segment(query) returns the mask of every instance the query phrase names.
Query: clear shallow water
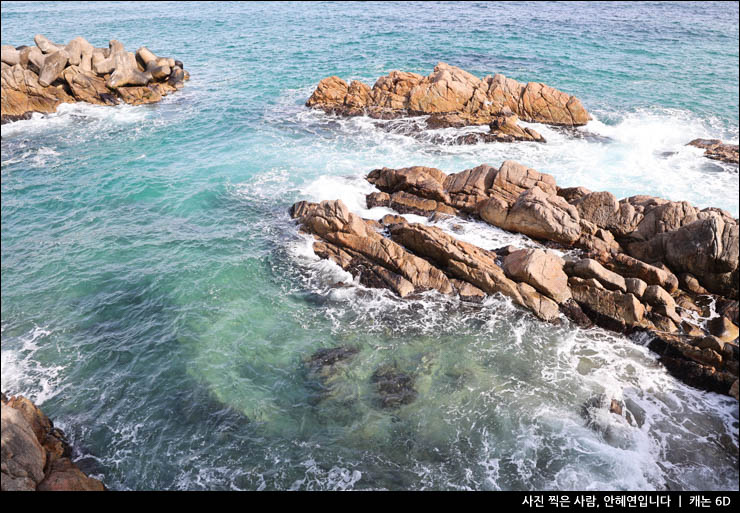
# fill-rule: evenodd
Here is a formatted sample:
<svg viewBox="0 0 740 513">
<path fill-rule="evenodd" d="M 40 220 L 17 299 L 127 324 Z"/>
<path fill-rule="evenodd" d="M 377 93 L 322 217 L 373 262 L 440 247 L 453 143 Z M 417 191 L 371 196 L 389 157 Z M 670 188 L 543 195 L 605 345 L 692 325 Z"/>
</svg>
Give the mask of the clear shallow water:
<svg viewBox="0 0 740 513">
<path fill-rule="evenodd" d="M 738 4 L 541 5 L 274 5 L 39 5 L 2 3 L 2 44 L 29 44 L 38 31 L 59 42 L 81 34 L 100 47 L 114 36 L 133 50 L 140 45 L 183 60 L 192 77 L 186 88 L 157 105 L 138 107 L 63 106 L 57 114 L 2 126 L 2 389 L 34 397 L 75 442 L 80 465 L 116 489 L 361 489 L 373 488 L 575 489 L 738 489 L 738 405 L 732 399 L 687 388 L 666 374 L 649 350 L 605 331 L 546 325 L 500 297 L 475 307 L 429 293 L 413 301 L 400 301 L 385 292 L 330 286 L 348 277 L 334 265 L 318 261 L 286 215 L 295 200 L 343 199 L 355 212 L 380 218 L 383 209 L 364 209 L 365 173 L 379 166 L 431 165 L 450 172 L 510 158 L 555 175 L 560 185 L 582 185 L 622 196 L 644 193 L 721 207 L 738 216 L 738 168 L 713 162 L 683 144 L 698 136 L 738 141 Z M 607 143 L 572 138 L 538 125 L 549 144 L 437 146 L 379 129 L 368 119 L 339 120 L 302 107 L 319 78 L 333 74 L 370 83 L 393 68 L 426 73 L 442 60 L 482 76 L 499 71 L 518 80 L 540 80 L 579 96 L 595 118 L 585 129 L 611 138 Z M 369 378 L 374 370 L 389 362 L 414 375 L 418 400 L 397 410 L 380 410 Z M 316 350 L 339 345 L 357 347 L 360 353 L 336 376 L 332 393 L 321 401 L 302 361 Z M 605 412 L 596 416 L 597 429 L 586 427 L 580 405 L 601 392 L 623 400 L 639 421 L 634 427 Z M 462 223 L 464 239 L 486 247 L 534 243 L 478 223 Z"/>
</svg>

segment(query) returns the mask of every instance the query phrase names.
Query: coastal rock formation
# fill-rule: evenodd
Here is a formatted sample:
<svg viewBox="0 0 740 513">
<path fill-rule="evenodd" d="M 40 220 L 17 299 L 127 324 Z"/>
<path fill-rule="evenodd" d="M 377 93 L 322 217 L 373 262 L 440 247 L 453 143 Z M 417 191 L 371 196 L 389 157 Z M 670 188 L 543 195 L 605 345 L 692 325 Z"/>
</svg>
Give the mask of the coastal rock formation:
<svg viewBox="0 0 740 513">
<path fill-rule="evenodd" d="M 4 394 L 0 406 L 2 414 L 2 491 L 9 491 L 101 491 L 106 488 L 99 480 L 86 476 L 70 459 L 70 449 L 62 431 L 54 427 L 52 422 L 29 400 L 21 395 L 7 399 Z"/>
<path fill-rule="evenodd" d="M 540 240 L 547 249 L 519 249 L 512 246 L 491 251 L 463 241 L 435 226 L 410 222 L 398 215 L 387 215 L 379 222 L 365 220 L 350 212 L 341 200 L 294 204 L 290 214 L 300 222 L 301 230 L 315 236 L 314 251 L 319 257 L 331 259 L 368 287 L 389 288 L 402 297 L 427 290 L 457 295 L 463 300 L 480 301 L 485 295 L 500 293 L 548 322 L 560 322 L 561 313 L 583 328 L 592 324 L 628 334 L 649 333 L 650 347 L 660 354 L 668 370 L 694 386 L 729 394 L 738 375 L 738 220 L 715 207 L 701 210 L 685 202 L 675 202 L 643 195 L 618 200 L 608 192 L 594 192 L 580 187 L 560 189 L 552 176 L 507 160 L 498 169 L 486 164 L 448 175 L 438 169 L 419 166 L 399 169 L 383 168 L 371 171 L 366 179 L 380 190 L 367 195 L 367 208 L 380 206 L 437 219 L 441 216 L 464 216 Z M 706 309 L 707 297 L 716 303 L 719 318 Z M 567 251 L 565 258 L 551 250 Z"/>
<path fill-rule="evenodd" d="M 82 37 L 76 37 L 65 46 L 50 42 L 47 38 L 39 34 L 34 39 L 36 46 L 22 46 L 17 48 L 7 45 L 2 46 L 0 79 L 1 91 L 1 119 L 3 123 L 20 119 L 28 119 L 33 112 L 47 113 L 54 112 L 61 103 L 72 103 L 80 101 L 98 105 L 114 105 L 120 102 L 136 105 L 160 101 L 163 96 L 182 88 L 189 75 L 182 67 L 182 63 L 170 58 L 158 57 L 145 47 L 141 47 L 136 53 L 127 52 L 120 41 L 110 40 L 108 48 L 95 48 Z"/>
<path fill-rule="evenodd" d="M 372 88 L 355 80 L 348 84 L 337 76 L 322 79 L 305 106 L 344 116 L 366 115 L 379 119 L 392 119 L 400 117 L 428 115 L 427 127 L 432 129 L 473 125 L 489 125 L 490 133 L 468 134 L 456 140 L 460 145 L 484 141 L 526 141 L 545 142 L 544 138 L 534 130 L 520 127 L 516 121 L 543 123 L 556 126 L 576 127 L 586 124 L 591 117 L 577 98 L 541 83 L 530 82 L 523 84 L 499 74 L 481 79 L 457 67 L 440 62 L 427 78 L 414 73 L 395 71 L 378 79 Z"/>
<path fill-rule="evenodd" d="M 701 138 L 690 141 L 687 145 L 705 149 L 704 156 L 708 158 L 725 162 L 738 164 L 740 159 L 738 145 L 726 144 L 717 139 L 702 139 Z"/>
</svg>

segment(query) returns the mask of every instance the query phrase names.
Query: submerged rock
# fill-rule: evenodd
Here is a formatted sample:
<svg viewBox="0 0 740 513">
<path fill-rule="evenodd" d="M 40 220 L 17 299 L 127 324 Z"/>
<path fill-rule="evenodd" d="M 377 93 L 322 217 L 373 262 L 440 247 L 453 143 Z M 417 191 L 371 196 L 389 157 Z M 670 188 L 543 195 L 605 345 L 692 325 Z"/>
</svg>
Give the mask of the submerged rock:
<svg viewBox="0 0 740 513">
<path fill-rule="evenodd" d="M 394 365 L 388 364 L 380 367 L 373 373 L 370 380 L 375 386 L 380 406 L 383 408 L 396 408 L 413 402 L 417 396 L 417 392 L 414 388 L 415 379 L 413 375 L 402 372 Z"/>
<path fill-rule="evenodd" d="M 70 459 L 70 448 L 62 432 L 29 400 L 22 396 L 15 396 L 8 399 L 4 393 L 0 406 L 2 413 L 2 491 L 30 491 L 34 490 L 53 491 L 101 491 L 106 488 L 99 480 L 86 476 Z"/>
<path fill-rule="evenodd" d="M 1 119 L 3 123 L 28 118 L 35 112 L 46 113 L 55 112 L 60 103 L 72 103 L 81 101 L 97 105 L 114 105 L 121 101 L 135 105 L 160 101 L 162 97 L 182 87 L 183 80 L 188 80 L 189 74 L 174 64 L 174 59 L 156 57 L 144 47 L 140 48 L 136 55 L 127 51 L 119 41 L 111 40 L 108 48 L 95 48 L 82 37 L 76 37 L 65 46 L 56 44 L 39 34 L 34 38 L 37 46 L 25 47 L 19 51 L 10 46 L 3 46 L 1 81 Z"/>
</svg>

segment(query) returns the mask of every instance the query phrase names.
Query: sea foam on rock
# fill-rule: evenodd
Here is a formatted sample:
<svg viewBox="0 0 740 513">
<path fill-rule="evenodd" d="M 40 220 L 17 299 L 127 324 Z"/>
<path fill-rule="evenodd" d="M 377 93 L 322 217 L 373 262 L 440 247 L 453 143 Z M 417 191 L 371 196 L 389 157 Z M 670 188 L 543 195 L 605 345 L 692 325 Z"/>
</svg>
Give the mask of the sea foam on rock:
<svg viewBox="0 0 740 513">
<path fill-rule="evenodd" d="M 660 353 L 669 371 L 693 386 L 736 396 L 738 372 L 737 327 L 738 267 L 738 221 L 715 207 L 700 210 L 687 203 L 639 195 L 619 200 L 607 192 L 594 192 L 581 188 L 560 189 L 552 176 L 508 160 L 498 168 L 485 164 L 450 175 L 438 169 L 419 166 L 399 169 L 383 168 L 371 171 L 366 179 L 380 190 L 367 196 L 367 207 L 382 206 L 431 218 L 454 215 L 480 219 L 494 226 L 541 240 L 548 247 L 568 252 L 565 259 L 545 249 L 503 248 L 496 253 L 460 240 L 437 227 L 408 221 L 401 216 L 387 215 L 380 222 L 365 220 L 350 211 L 341 200 L 294 204 L 290 215 L 299 220 L 302 230 L 315 236 L 314 251 L 320 257 L 332 260 L 367 286 L 393 289 L 400 297 L 427 290 L 459 295 L 465 301 L 499 293 L 530 310 L 542 320 L 559 323 L 561 312 L 581 327 L 592 323 L 608 329 L 633 334 L 648 333 L 648 346 Z M 721 320 L 697 322 L 696 317 L 707 297 L 722 305 Z M 716 344 L 705 341 L 712 334 Z"/>
<path fill-rule="evenodd" d="M 134 105 L 158 102 L 164 96 L 182 88 L 189 75 L 182 67 L 182 63 L 171 58 L 159 57 L 145 47 L 139 48 L 135 54 L 127 51 L 119 41 L 111 40 L 108 48 L 95 48 L 82 37 L 76 37 L 65 46 L 51 42 L 41 34 L 35 36 L 36 46 L 16 47 L 2 45 L 0 82 L 1 88 L 1 119 L 3 123 L 20 119 L 27 119 L 35 112 L 46 113 L 55 112 L 60 103 L 71 103 L 82 101 L 97 105 L 114 105 L 121 101 Z"/>
</svg>

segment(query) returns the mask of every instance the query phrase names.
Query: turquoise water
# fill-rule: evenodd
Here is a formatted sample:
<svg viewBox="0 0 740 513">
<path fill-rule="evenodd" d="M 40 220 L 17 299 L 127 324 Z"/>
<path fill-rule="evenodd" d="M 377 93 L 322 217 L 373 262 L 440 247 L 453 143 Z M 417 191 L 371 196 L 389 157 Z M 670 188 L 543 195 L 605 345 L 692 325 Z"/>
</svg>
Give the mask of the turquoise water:
<svg viewBox="0 0 740 513">
<path fill-rule="evenodd" d="M 697 391 L 669 377 L 646 348 L 608 332 L 546 325 L 500 297 L 475 307 L 429 293 L 409 302 L 360 287 L 332 288 L 347 276 L 333 264 L 318 261 L 286 212 L 295 200 L 343 199 L 356 213 L 379 218 L 381 210 L 366 211 L 363 195 L 374 189 L 362 177 L 376 166 L 428 165 L 454 172 L 486 162 L 496 166 L 508 157 L 554 175 L 562 186 L 581 185 L 619 195 L 650 194 L 738 212 L 738 167 L 709 161 L 684 143 L 698 136 L 738 142 L 738 3 L 540 4 L 150 4 L 2 3 L 2 44 L 31 44 L 35 32 L 61 42 L 81 34 L 99 47 L 116 37 L 132 50 L 141 45 L 183 61 L 192 78 L 185 88 L 156 105 L 133 107 L 62 106 L 58 113 L 2 126 L 2 390 L 31 396 L 71 436 L 78 464 L 114 489 L 738 489 L 738 404 L 729 398 Z M 428 74 L 439 60 L 483 76 L 497 71 L 517 79 L 542 81 L 578 96 L 596 118 L 584 129 L 610 138 L 608 142 L 574 138 L 535 124 L 549 144 L 439 146 L 383 130 L 364 117 L 344 121 L 302 107 L 318 80 L 332 74 L 369 83 L 394 68 Z M 374 370 L 389 363 L 414 376 L 417 401 L 393 410 L 380 409 L 371 380 Z M 342 345 L 360 349 L 323 394 L 303 361 L 317 350 Z M 581 417 L 581 404 L 601 392 L 623 400 L 639 421 L 636 427 L 601 411 L 594 430 Z M 488 248 L 532 242 L 475 222 L 464 222 L 462 237 Z"/>
</svg>

